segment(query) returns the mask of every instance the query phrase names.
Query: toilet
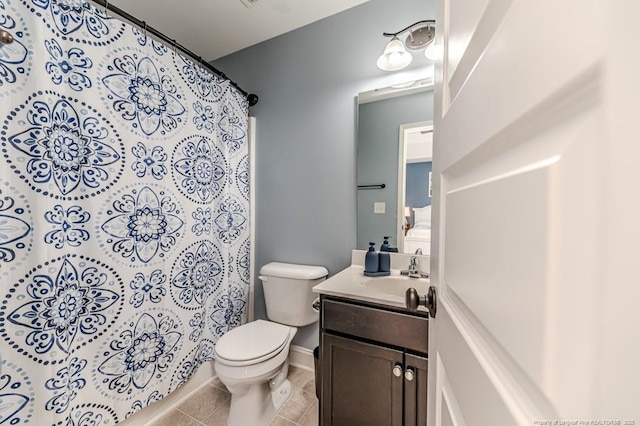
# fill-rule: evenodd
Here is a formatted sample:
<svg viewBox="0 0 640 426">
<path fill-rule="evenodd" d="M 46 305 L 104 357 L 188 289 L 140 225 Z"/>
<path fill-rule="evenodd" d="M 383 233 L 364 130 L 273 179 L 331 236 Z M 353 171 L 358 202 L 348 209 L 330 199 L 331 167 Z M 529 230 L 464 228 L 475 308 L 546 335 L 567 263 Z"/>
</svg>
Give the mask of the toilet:
<svg viewBox="0 0 640 426">
<path fill-rule="evenodd" d="M 306 326 L 318 321 L 318 312 L 312 306 L 316 298 L 311 288 L 327 278 L 328 272 L 325 267 L 272 262 L 261 267 L 259 278 L 263 284 L 268 321 L 258 320 L 240 326 L 228 332 L 217 341 L 214 351 L 214 368 L 219 379 L 227 388 L 231 394 L 231 404 L 227 422 L 229 426 L 259 426 L 269 424 L 277 411 L 287 400 L 291 394 L 291 383 L 287 380 L 289 347 L 298 327 Z"/>
</svg>

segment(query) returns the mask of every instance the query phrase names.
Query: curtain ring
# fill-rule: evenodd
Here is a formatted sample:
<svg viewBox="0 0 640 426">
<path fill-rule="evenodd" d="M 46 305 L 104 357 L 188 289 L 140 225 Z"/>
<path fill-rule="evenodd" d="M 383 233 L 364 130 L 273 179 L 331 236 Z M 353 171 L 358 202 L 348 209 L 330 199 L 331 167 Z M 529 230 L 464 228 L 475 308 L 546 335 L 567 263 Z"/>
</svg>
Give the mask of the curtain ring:
<svg viewBox="0 0 640 426">
<path fill-rule="evenodd" d="M 5 44 L 9 44 L 13 42 L 14 38 L 12 34 L 6 30 L 0 29 L 0 47 Z"/>
<path fill-rule="evenodd" d="M 108 0 L 105 0 L 104 9 L 105 18 L 108 17 L 108 4 L 109 4 Z"/>
<path fill-rule="evenodd" d="M 177 43 L 175 39 L 172 39 L 173 49 L 174 56 L 176 53 L 177 55 Z"/>
<path fill-rule="evenodd" d="M 146 21 L 143 21 L 143 31 L 145 42 L 146 43 L 148 37 L 147 36 L 147 25 Z"/>
</svg>

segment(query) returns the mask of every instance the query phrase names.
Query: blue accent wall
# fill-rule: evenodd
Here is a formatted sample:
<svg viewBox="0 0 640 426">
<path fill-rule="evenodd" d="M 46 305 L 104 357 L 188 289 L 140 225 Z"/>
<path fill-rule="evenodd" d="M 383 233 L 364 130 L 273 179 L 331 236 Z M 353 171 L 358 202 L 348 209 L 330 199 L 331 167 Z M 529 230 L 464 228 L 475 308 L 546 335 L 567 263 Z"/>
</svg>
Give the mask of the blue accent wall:
<svg viewBox="0 0 640 426">
<path fill-rule="evenodd" d="M 429 173 L 432 172 L 432 162 L 420 162 L 418 163 L 411 163 L 407 164 L 406 173 L 406 183 L 405 206 L 416 208 L 424 207 L 431 204 L 431 197 L 429 197 Z"/>
<path fill-rule="evenodd" d="M 405 198 L 406 206 L 413 207 L 423 207 L 431 204 L 431 198 L 428 193 L 429 173 L 432 172 L 432 162 L 421 162 L 419 163 L 411 163 L 407 164 L 406 175 L 406 191 Z"/>
</svg>

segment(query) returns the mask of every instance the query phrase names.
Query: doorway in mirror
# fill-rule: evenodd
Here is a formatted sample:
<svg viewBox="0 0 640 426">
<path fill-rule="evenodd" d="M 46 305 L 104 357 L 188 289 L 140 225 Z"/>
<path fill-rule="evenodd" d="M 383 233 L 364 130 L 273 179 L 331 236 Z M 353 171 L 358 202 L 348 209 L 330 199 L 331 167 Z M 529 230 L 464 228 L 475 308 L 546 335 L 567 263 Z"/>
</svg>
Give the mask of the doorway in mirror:
<svg viewBox="0 0 640 426">
<path fill-rule="evenodd" d="M 398 229 L 402 230 L 398 233 L 398 244 L 403 253 L 415 253 L 419 250 L 423 255 L 430 255 L 431 229 L 431 179 L 433 156 L 433 124 L 431 120 L 421 122 L 402 124 L 399 129 L 398 178 Z"/>
</svg>

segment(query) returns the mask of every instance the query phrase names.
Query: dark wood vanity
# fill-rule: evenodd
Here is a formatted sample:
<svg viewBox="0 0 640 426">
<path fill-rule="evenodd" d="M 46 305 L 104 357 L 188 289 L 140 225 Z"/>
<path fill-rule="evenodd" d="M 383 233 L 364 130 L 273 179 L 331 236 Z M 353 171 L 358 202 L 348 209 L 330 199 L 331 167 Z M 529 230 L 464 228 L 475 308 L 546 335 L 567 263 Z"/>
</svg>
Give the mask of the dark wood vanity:
<svg viewBox="0 0 640 426">
<path fill-rule="evenodd" d="M 426 426 L 427 390 L 428 312 L 414 312 L 404 309 L 332 296 L 322 295 L 320 319 L 320 358 L 321 372 L 320 425 L 325 426 Z"/>
</svg>

